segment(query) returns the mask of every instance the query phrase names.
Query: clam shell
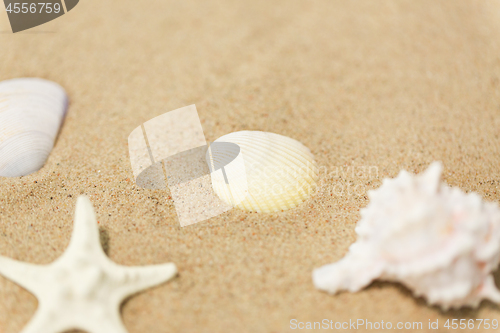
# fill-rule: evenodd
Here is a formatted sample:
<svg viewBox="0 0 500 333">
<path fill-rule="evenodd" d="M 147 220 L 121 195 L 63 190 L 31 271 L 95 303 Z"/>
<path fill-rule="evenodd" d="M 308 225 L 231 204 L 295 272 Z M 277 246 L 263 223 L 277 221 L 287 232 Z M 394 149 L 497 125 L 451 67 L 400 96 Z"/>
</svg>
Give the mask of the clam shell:
<svg viewBox="0 0 500 333">
<path fill-rule="evenodd" d="M 52 149 L 61 124 L 65 115 L 67 107 L 67 97 L 64 89 L 54 82 L 35 78 L 19 78 L 0 82 L 0 177 L 16 177 L 28 175 L 39 170 L 45 163 Z"/>
<path fill-rule="evenodd" d="M 228 167 L 223 178 L 220 172 L 211 172 L 212 187 L 221 200 L 243 210 L 261 212 L 274 212 L 293 208 L 307 199 L 313 192 L 316 187 L 316 183 L 318 176 L 318 170 L 312 154 L 308 148 L 294 139 L 273 133 L 257 131 L 241 131 L 225 135 L 215 140 L 212 145 L 225 142 L 238 145 L 243 162 L 244 167 L 238 167 L 238 159 L 233 160 L 234 167 Z M 207 155 L 207 159 L 212 171 L 217 171 L 216 162 L 225 159 L 219 156 L 218 152 L 228 153 L 228 149 L 220 149 L 215 151 L 211 149 Z M 237 156 L 237 152 L 232 152 Z"/>
</svg>

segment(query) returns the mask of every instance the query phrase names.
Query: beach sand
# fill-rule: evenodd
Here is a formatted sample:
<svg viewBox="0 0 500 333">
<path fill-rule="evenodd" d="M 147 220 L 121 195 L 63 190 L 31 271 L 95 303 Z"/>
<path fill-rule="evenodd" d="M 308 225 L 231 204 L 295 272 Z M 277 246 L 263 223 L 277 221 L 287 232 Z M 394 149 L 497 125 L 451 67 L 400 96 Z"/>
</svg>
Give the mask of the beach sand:
<svg viewBox="0 0 500 333">
<path fill-rule="evenodd" d="M 443 325 L 448 318 L 500 319 L 500 307 L 484 301 L 479 308 L 444 312 L 411 295 L 409 290 L 396 283 L 376 282 L 362 291 L 332 296 L 314 289 L 311 277 L 312 269 L 341 259 L 356 238 L 354 228 L 367 201 L 367 191 L 379 187 L 383 178 L 396 176 L 402 168 L 418 174 L 436 159 L 444 163 L 444 182 L 467 191 L 477 191 L 485 200 L 500 201 L 500 2 L 492 0 L 478 1 L 367 1 L 120 1 L 83 0 L 74 10 L 54 21 L 19 34 L 11 34 L 6 12 L 0 13 L 0 80 L 21 77 L 40 77 L 58 82 L 66 89 L 71 100 L 67 116 L 55 146 L 43 170 L 22 178 L 0 178 L 0 255 L 28 262 L 47 265 L 62 254 L 69 242 L 77 196 L 87 194 L 94 205 L 108 257 L 121 265 L 146 265 L 174 262 L 181 273 L 176 279 L 130 298 L 122 307 L 123 320 L 129 332 L 291 332 L 290 322 L 367 320 L 374 322 L 422 322 L 427 329 L 429 320 Z M 215 218 L 183 228 L 179 226 L 168 190 L 145 190 L 135 186 L 126 142 L 131 130 L 155 116 L 191 104 L 196 104 L 208 142 L 233 131 L 248 130 L 270 131 L 297 139 L 311 149 L 321 169 L 318 192 L 296 209 L 272 214 L 250 213 L 234 209 Z M 12 282 L 0 276 L 0 333 L 18 333 L 33 315 L 38 305 L 35 297 Z"/>
</svg>

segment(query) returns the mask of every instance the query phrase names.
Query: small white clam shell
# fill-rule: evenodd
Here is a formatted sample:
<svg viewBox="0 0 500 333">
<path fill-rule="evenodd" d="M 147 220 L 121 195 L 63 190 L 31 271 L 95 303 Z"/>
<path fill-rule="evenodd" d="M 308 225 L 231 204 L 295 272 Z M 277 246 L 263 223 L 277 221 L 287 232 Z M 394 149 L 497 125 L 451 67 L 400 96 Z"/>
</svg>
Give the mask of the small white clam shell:
<svg viewBox="0 0 500 333">
<path fill-rule="evenodd" d="M 273 133 L 257 131 L 241 131 L 225 135 L 217 139 L 213 143 L 233 143 L 240 147 L 241 155 L 244 164 L 243 168 L 238 167 L 239 158 L 234 159 L 234 166 L 227 169 L 227 174 L 223 177 L 219 174 L 212 172 L 212 187 L 221 200 L 243 210 L 261 212 L 274 212 L 293 208 L 307 199 L 313 192 L 316 187 L 318 172 L 313 156 L 308 148 L 294 139 Z M 242 178 L 237 175 L 242 172 L 246 173 Z M 218 156 L 212 156 L 212 163 Z"/>
<path fill-rule="evenodd" d="M 67 97 L 64 89 L 54 82 L 36 78 L 19 78 L 0 82 L 0 177 L 15 177 L 24 176 L 37 171 L 43 166 L 50 153 L 67 109 Z"/>
</svg>

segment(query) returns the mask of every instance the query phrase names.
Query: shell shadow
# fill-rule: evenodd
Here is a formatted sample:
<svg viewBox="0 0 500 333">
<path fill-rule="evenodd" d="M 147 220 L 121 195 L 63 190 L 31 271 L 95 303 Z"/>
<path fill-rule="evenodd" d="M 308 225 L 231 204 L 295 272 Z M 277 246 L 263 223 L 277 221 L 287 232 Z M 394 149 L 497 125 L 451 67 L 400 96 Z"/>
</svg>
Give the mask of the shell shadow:
<svg viewBox="0 0 500 333">
<path fill-rule="evenodd" d="M 109 249 L 109 241 L 110 239 L 108 231 L 103 228 L 104 227 L 99 227 L 100 242 L 102 247 L 105 254 L 108 255 Z"/>
<path fill-rule="evenodd" d="M 68 113 L 70 105 L 70 102 L 69 97 L 67 97 L 65 107 L 65 111 L 60 123 L 60 125 L 56 135 L 54 139 L 54 142 L 52 150 L 55 149 L 56 146 L 62 131 L 67 118 Z"/>
<path fill-rule="evenodd" d="M 464 307 L 457 309 L 442 310 L 438 305 L 429 305 L 424 297 L 416 297 L 408 287 L 398 282 L 379 281 L 375 281 L 364 290 L 376 289 L 395 288 L 406 297 L 410 298 L 419 306 L 427 307 L 444 316 L 456 318 L 460 318 L 473 319 L 478 318 L 480 311 L 486 308 L 500 312 L 500 306 L 488 300 L 483 300 L 477 308 L 468 307 Z M 500 270 L 498 270 L 493 273 L 496 285 L 500 286 Z"/>
</svg>

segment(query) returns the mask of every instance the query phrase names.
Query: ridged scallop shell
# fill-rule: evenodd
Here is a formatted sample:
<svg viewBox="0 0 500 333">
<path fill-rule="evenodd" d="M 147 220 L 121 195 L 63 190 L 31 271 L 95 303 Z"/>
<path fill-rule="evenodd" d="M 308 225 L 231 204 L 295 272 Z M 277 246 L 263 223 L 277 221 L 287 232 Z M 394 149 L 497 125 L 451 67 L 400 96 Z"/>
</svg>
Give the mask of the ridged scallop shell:
<svg viewBox="0 0 500 333">
<path fill-rule="evenodd" d="M 227 142 L 239 145 L 241 156 L 244 162 L 244 168 L 233 167 L 234 172 L 229 177 L 229 181 L 212 173 L 212 187 L 221 200 L 238 208 L 249 211 L 262 212 L 274 212 L 293 208 L 307 199 L 315 190 L 318 171 L 313 156 L 308 148 L 294 139 L 273 133 L 257 131 L 241 131 L 225 135 L 215 140 L 214 144 Z M 214 152 L 210 163 L 218 159 L 217 152 Z M 238 177 L 238 172 L 244 172 L 244 177 Z M 220 149 L 229 154 L 230 149 Z M 239 152 L 231 152 L 237 156 Z"/>
<path fill-rule="evenodd" d="M 44 165 L 51 151 L 67 108 L 67 97 L 64 89 L 54 82 L 35 78 L 19 78 L 0 82 L 0 177 L 15 177 L 24 176 L 37 171 Z"/>
<path fill-rule="evenodd" d="M 435 162 L 422 174 L 415 176 L 403 171 L 394 179 L 385 179 L 380 189 L 369 191 L 370 204 L 360 212 L 362 217 L 355 230 L 358 235 L 357 241 L 351 245 L 346 256 L 338 262 L 313 270 L 313 282 L 317 288 L 333 293 L 343 290 L 358 291 L 376 279 L 400 282 L 408 287 L 418 296 L 424 296 L 430 304 L 439 305 L 444 309 L 478 305 L 483 298 L 500 303 L 500 294 L 495 285 L 492 273 L 498 266 L 500 259 L 500 209 L 497 203 L 483 201 L 477 193 L 466 194 L 457 188 L 451 188 L 440 182 L 442 164 Z"/>
</svg>

